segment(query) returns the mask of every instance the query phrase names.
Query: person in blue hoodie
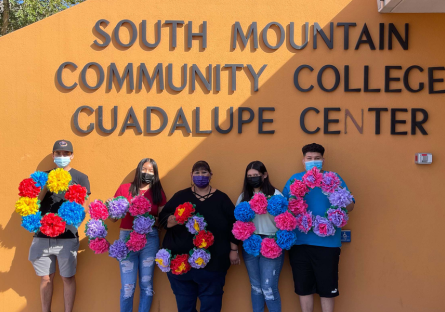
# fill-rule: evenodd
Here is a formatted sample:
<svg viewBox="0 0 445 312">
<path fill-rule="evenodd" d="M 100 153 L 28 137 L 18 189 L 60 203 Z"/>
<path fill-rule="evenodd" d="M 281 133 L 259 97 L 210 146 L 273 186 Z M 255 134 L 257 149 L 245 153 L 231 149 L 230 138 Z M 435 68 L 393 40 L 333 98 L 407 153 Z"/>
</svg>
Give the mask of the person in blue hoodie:
<svg viewBox="0 0 445 312">
<path fill-rule="evenodd" d="M 316 293 L 320 295 L 322 310 L 324 312 L 334 312 L 334 298 L 339 295 L 338 284 L 338 267 L 341 243 L 341 232 L 338 228 L 334 235 L 325 237 L 317 236 L 312 230 L 306 234 L 296 229 L 297 238 L 296 245 L 292 247 L 289 253 L 290 263 L 292 268 L 295 290 L 296 294 L 299 296 L 302 312 L 312 312 L 314 303 L 313 294 Z M 290 196 L 290 186 L 294 180 L 301 180 L 305 173 L 315 167 L 323 171 L 324 154 L 325 150 L 323 146 L 315 143 L 306 145 L 302 148 L 303 156 L 303 163 L 305 171 L 294 174 L 287 182 L 282 193 L 288 200 Z M 318 215 L 324 216 L 327 210 L 331 207 L 328 197 L 322 193 L 321 188 L 317 187 L 310 190 L 304 198 L 308 206 L 308 211 L 311 211 L 314 217 Z M 353 210 L 355 202 L 353 199 L 346 208 L 349 213 Z M 337 174 L 341 182 L 341 187 L 348 188 L 341 177 Z"/>
</svg>

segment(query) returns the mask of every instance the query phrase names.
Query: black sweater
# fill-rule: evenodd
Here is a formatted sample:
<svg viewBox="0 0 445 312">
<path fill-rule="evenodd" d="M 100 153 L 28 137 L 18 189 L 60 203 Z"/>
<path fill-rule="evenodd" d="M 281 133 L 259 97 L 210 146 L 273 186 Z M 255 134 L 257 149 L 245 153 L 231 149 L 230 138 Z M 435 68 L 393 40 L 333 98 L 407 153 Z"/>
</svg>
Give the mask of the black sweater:
<svg viewBox="0 0 445 312">
<path fill-rule="evenodd" d="M 176 207 L 184 203 L 189 202 L 196 205 L 196 213 L 200 213 L 204 218 L 207 223 L 206 230 L 210 231 L 215 236 L 214 244 L 208 249 L 211 254 L 211 259 L 204 269 L 210 271 L 227 271 L 230 266 L 230 262 L 229 255 L 231 247 L 230 243 L 239 243 L 234 237 L 231 231 L 235 221 L 234 212 L 234 205 L 226 194 L 218 190 L 210 197 L 201 202 L 193 193 L 190 187 L 178 192 L 167 202 L 159 216 L 160 223 L 167 231 L 163 241 L 163 248 L 171 250 L 173 256 L 179 254 L 189 254 L 189 251 L 194 248 L 193 241 L 194 234 L 189 233 L 185 225 L 177 225 L 167 229 L 167 221 L 169 216 L 174 214 Z"/>
</svg>

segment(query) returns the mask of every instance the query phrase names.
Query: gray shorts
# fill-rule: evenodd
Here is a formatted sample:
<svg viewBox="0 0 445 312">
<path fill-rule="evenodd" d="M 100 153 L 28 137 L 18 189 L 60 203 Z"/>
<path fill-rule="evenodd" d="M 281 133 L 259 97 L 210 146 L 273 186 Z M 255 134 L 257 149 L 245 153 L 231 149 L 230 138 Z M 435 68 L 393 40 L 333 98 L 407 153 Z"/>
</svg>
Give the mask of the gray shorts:
<svg viewBox="0 0 445 312">
<path fill-rule="evenodd" d="M 60 275 L 63 277 L 70 277 L 75 276 L 77 264 L 77 254 L 79 246 L 79 238 L 65 239 L 39 238 L 35 237 L 32 242 L 29 253 L 29 258 L 38 276 L 46 276 L 55 273 L 56 259 L 58 263 Z"/>
</svg>

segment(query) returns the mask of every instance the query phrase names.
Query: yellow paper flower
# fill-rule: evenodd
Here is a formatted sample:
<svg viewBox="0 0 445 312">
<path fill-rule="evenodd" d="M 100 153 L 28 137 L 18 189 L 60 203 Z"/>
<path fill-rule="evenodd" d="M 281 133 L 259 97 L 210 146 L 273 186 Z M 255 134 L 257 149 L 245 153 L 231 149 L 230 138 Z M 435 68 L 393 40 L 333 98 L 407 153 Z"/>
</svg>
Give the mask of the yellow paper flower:
<svg viewBox="0 0 445 312">
<path fill-rule="evenodd" d="M 18 201 L 16 202 L 15 207 L 16 212 L 20 214 L 22 217 L 30 215 L 37 213 L 40 207 L 40 201 L 37 199 L 39 198 L 20 197 Z"/>
<path fill-rule="evenodd" d="M 200 231 L 200 227 L 198 222 L 195 220 L 194 221 L 194 229 L 197 231 L 195 232 L 199 232 Z"/>
<path fill-rule="evenodd" d="M 69 172 L 61 168 L 58 168 L 53 170 L 48 174 L 47 187 L 50 192 L 57 193 L 68 190 L 69 184 L 71 182 L 72 178 Z"/>
</svg>

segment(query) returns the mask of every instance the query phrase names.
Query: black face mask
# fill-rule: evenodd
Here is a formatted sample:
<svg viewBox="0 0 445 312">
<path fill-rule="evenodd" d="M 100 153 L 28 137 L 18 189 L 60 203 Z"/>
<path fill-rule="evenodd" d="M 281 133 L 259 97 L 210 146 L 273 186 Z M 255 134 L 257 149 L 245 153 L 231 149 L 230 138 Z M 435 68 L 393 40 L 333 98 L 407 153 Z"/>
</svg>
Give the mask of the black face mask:
<svg viewBox="0 0 445 312">
<path fill-rule="evenodd" d="M 249 177 L 247 178 L 247 182 L 252 188 L 256 188 L 260 187 L 263 184 L 262 177 L 260 176 L 256 177 Z"/>
<path fill-rule="evenodd" d="M 147 184 L 151 184 L 154 178 L 154 175 L 152 174 L 146 173 L 142 173 L 141 176 L 141 180 L 142 182 Z"/>
</svg>

